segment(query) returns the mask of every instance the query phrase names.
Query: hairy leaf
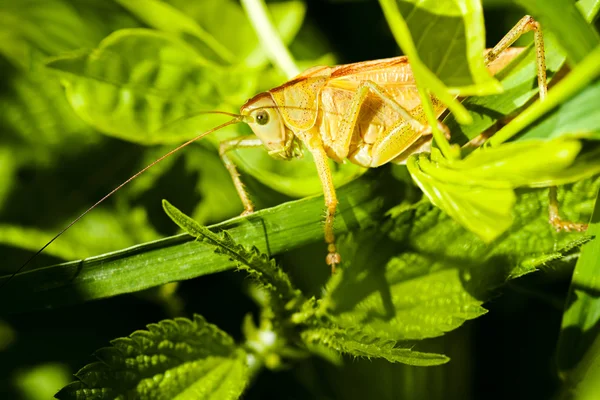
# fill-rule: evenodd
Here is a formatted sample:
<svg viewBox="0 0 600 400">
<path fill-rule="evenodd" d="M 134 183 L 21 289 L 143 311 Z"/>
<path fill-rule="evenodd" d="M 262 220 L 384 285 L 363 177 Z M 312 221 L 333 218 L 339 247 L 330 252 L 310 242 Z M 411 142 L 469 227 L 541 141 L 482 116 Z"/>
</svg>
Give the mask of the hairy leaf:
<svg viewBox="0 0 600 400">
<path fill-rule="evenodd" d="M 178 318 L 148 325 L 148 331 L 136 331 L 126 338 L 115 339 L 111 342 L 112 347 L 100 349 L 95 354 L 99 361 L 88 365 L 80 370 L 76 375 L 78 381 L 67 386 L 57 393 L 56 398 L 63 399 L 93 398 L 100 399 L 128 398 L 149 399 L 193 399 L 198 398 L 215 399 L 237 399 L 244 389 L 249 378 L 245 352 L 236 346 L 232 338 L 214 325 L 206 322 L 202 316 L 195 315 L 193 320 Z"/>
<path fill-rule="evenodd" d="M 202 226 L 170 204 L 167 200 L 163 200 L 163 207 L 165 211 L 174 222 L 190 235 L 215 247 L 215 252 L 226 256 L 233 261 L 241 268 L 245 270 L 268 290 L 272 292 L 285 303 L 299 296 L 299 292 L 293 288 L 287 274 L 283 272 L 269 256 L 260 252 L 256 246 L 247 248 L 235 242 L 231 236 L 227 231 L 223 231 L 221 235 L 216 234 L 212 232 L 207 228 Z"/>
<path fill-rule="evenodd" d="M 383 358 L 390 362 L 398 362 L 410 365 L 419 366 L 431 366 L 444 364 L 449 361 L 449 358 L 441 354 L 429 353 L 414 351 L 409 348 L 398 347 L 395 341 L 375 338 L 363 333 L 358 330 L 347 330 L 324 328 L 319 329 L 310 329 L 304 330 L 301 334 L 302 340 L 308 344 L 319 344 L 344 354 L 350 355 L 356 357 L 379 358 Z"/>
<path fill-rule="evenodd" d="M 400 208 L 391 214 L 391 225 L 360 232 L 340 243 L 340 253 L 352 262 L 330 282 L 328 294 L 321 304 L 321 311 L 331 315 L 337 325 L 348 328 L 359 326 L 368 334 L 393 340 L 410 340 L 434 337 L 459 327 L 465 321 L 482 315 L 486 312 L 481 305 L 508 280 L 542 269 L 565 256 L 576 253 L 579 246 L 590 239 L 583 233 L 556 233 L 548 223 L 546 191 L 538 190 L 518 191 L 514 223 L 506 233 L 490 244 L 486 244 L 436 208 L 424 203 L 411 207 Z M 590 212 L 600 183 L 600 179 L 582 181 L 560 193 L 561 211 L 568 220 L 582 221 Z"/>
</svg>

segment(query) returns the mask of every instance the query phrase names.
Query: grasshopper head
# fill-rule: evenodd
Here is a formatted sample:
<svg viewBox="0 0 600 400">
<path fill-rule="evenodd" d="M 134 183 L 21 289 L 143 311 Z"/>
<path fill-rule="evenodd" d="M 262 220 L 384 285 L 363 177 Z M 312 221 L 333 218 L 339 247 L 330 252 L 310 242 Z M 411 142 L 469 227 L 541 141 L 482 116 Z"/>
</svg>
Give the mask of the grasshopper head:
<svg viewBox="0 0 600 400">
<path fill-rule="evenodd" d="M 261 93 L 246 102 L 241 108 L 240 112 L 254 133 L 263 143 L 272 157 L 282 159 L 289 159 L 301 156 L 300 143 L 291 130 L 287 128 L 279 111 L 273 99 L 269 93 Z"/>
</svg>

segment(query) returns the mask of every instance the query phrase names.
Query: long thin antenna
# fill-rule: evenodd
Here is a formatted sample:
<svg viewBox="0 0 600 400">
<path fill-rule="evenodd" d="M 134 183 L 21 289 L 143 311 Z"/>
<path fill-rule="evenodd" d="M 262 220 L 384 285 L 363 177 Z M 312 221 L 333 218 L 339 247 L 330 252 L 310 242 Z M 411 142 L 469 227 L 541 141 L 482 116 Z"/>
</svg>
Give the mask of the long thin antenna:
<svg viewBox="0 0 600 400">
<path fill-rule="evenodd" d="M 148 165 L 123 182 L 102 198 L 86 210 L 71 222 L 34 254 L 19 268 L 11 274 L 9 278 L 0 285 L 0 290 L 6 285 L 33 260 L 58 238 L 88 213 L 107 199 L 130 182 L 152 167 L 171 155 L 192 143 L 207 135 L 232 124 L 241 122 L 243 117 L 239 115 L 225 112 L 215 111 L 209 112 L 200 112 L 196 114 L 213 113 L 223 114 L 235 117 L 234 119 L 209 130 L 193 138 L 173 149 Z"/>
</svg>

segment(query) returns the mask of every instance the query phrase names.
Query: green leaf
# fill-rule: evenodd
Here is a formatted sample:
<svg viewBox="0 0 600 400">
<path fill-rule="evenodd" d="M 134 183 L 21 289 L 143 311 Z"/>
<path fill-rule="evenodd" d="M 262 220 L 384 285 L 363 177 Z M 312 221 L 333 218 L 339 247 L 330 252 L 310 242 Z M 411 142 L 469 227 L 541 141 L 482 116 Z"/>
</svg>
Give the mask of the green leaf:
<svg viewBox="0 0 600 400">
<path fill-rule="evenodd" d="M 501 82 L 504 89 L 503 93 L 489 96 L 475 96 L 464 99 L 462 103 L 469 111 L 474 123 L 467 125 L 460 125 L 458 119 L 452 113 L 442 121 L 448 126 L 452 133 L 454 142 L 463 144 L 477 136 L 491 127 L 498 121 L 516 112 L 538 94 L 536 75 L 536 55 L 532 44 L 506 68 L 496 76 Z M 546 29 L 543 24 L 545 42 L 547 74 L 550 79 L 559 72 L 564 64 L 566 58 L 558 40 L 553 36 L 553 30 Z M 578 6 L 587 21 L 592 21 L 598 13 L 599 9 L 597 0 L 577 1 Z M 564 24 L 565 28 L 572 25 Z M 578 29 L 576 26 L 571 29 Z"/>
<path fill-rule="evenodd" d="M 350 355 L 355 357 L 382 358 L 394 363 L 398 362 L 415 366 L 431 366 L 440 365 L 448 362 L 449 358 L 441 354 L 429 353 L 414 351 L 409 348 L 398 347 L 395 341 L 389 340 L 383 340 L 371 337 L 357 330 L 348 330 L 324 328 L 318 329 L 310 329 L 304 330 L 301 334 L 302 340 L 309 345 L 318 344 L 332 349 L 341 353 Z"/>
<path fill-rule="evenodd" d="M 192 236 L 215 247 L 215 253 L 226 255 L 240 267 L 245 270 L 254 278 L 283 302 L 281 309 L 285 303 L 300 296 L 300 292 L 293 288 L 288 276 L 282 269 L 277 266 L 274 260 L 270 259 L 268 255 L 262 253 L 254 246 L 247 248 L 235 242 L 227 231 L 223 231 L 221 235 L 216 234 L 199 224 L 176 208 L 167 201 L 163 199 L 163 208 L 170 218 L 187 233 Z"/>
<path fill-rule="evenodd" d="M 580 398 L 592 398 L 591 393 L 597 393 L 598 387 L 597 383 L 599 374 L 598 365 L 600 354 L 598 335 L 600 316 L 600 261 L 600 192 L 597 198 L 594 212 L 587 233 L 595 239 L 582 247 L 581 254 L 574 271 L 563 317 L 557 352 L 557 363 L 569 390 L 580 393 Z"/>
<path fill-rule="evenodd" d="M 194 315 L 194 319 L 177 318 L 173 320 L 164 320 L 156 324 L 150 324 L 147 331 L 136 331 L 126 338 L 115 339 L 111 343 L 113 347 L 100 349 L 95 354 L 99 361 L 82 368 L 76 375 L 79 381 L 68 385 L 56 394 L 56 398 L 63 399 L 95 398 L 102 399 L 124 398 L 157 399 L 193 399 L 197 398 L 216 399 L 237 399 L 243 391 L 249 379 L 249 373 L 246 354 L 241 348 L 237 348 L 232 338 L 214 325 L 207 323 L 200 315 Z"/>
<path fill-rule="evenodd" d="M 542 120 L 536 124 L 519 136 L 519 140 L 538 138 L 556 138 L 562 136 L 575 134 L 592 139 L 600 139 L 600 116 L 595 105 L 600 102 L 600 81 L 596 81 L 559 106 Z"/>
<path fill-rule="evenodd" d="M 571 0 L 553 0 L 552 7 L 548 7 L 548 3 L 543 0 L 516 0 L 522 6 L 541 23 L 543 29 L 551 30 L 559 42 L 563 50 L 567 55 L 572 65 L 581 61 L 596 47 L 600 45 L 600 37 L 592 25 L 586 22 L 586 18 L 582 14 L 579 7 Z M 593 3 L 589 3 L 587 7 L 594 7 Z"/>
<path fill-rule="evenodd" d="M 198 24 L 208 31 L 234 55 L 237 63 L 242 62 L 246 67 L 254 68 L 266 65 L 268 58 L 244 12 L 237 2 L 230 0 L 224 0 L 217 2 L 205 0 L 191 2 L 184 0 L 169 0 L 170 3 L 196 20 Z M 278 33 L 285 45 L 291 43 L 302 25 L 304 18 L 306 7 L 302 1 L 289 1 L 269 3 L 268 9 Z"/>
<path fill-rule="evenodd" d="M 137 208 L 124 213 L 120 213 L 103 209 L 98 209 L 66 232 L 56 244 L 48 248 L 46 254 L 68 260 L 87 257 L 100 253 L 112 251 L 127 246 L 132 246 L 142 241 L 154 240 L 160 236 L 149 225 L 146 213 L 143 209 Z M 45 245 L 56 233 L 52 231 L 0 223 L 0 243 L 29 250 L 35 252 Z"/>
<path fill-rule="evenodd" d="M 496 289 L 503 286 L 507 281 L 542 269 L 553 269 L 564 256 L 576 254 L 579 246 L 591 239 L 583 233 L 556 233 L 548 222 L 546 190 L 523 190 L 517 192 L 517 202 L 514 209 L 515 221 L 508 231 L 490 244 L 485 243 L 439 210 L 424 202 L 410 207 L 399 207 L 390 212 L 391 221 L 379 227 L 358 232 L 340 242 L 340 252 L 349 261 L 341 272 L 329 281 L 327 294 L 320 305 L 320 312 L 330 316 L 333 322 L 342 328 L 360 327 L 365 334 L 395 341 L 414 340 L 435 337 L 459 327 L 467 320 L 482 316 L 486 311 L 481 305 L 493 296 Z M 561 212 L 567 219 L 579 221 L 589 214 L 600 185 L 600 179 L 577 182 L 568 190 L 559 192 Z"/>
<path fill-rule="evenodd" d="M 215 254 L 212 246 L 195 242 L 186 234 L 167 238 L 81 261 L 62 264 L 19 274 L 1 289 L 0 297 L 11 301 L 0 301 L 0 313 L 13 312 L 41 307 L 45 308 L 142 290 L 169 282 L 188 279 L 233 268 L 236 264 L 223 260 L 223 256 Z M 227 230 L 236 242 L 246 245 L 254 245 L 262 252 L 273 255 L 310 243 L 323 241 L 322 213 L 324 197 L 318 196 L 288 203 L 268 209 L 258 211 L 246 218 L 236 218 L 210 227 L 210 229 Z M 398 196 L 390 191 L 390 178 L 380 174 L 374 174 L 355 181 L 338 190 L 339 206 L 335 226 L 337 233 L 374 223 L 384 211 L 387 203 L 398 200 Z M 324 261 L 325 253 L 323 248 L 323 268 L 327 268 Z M 0 284 L 9 278 L 2 277 Z M 18 266 L 10 266 L 13 271 Z"/>
<path fill-rule="evenodd" d="M 1 1 L 0 6 L 0 15 L 2 22 L 0 29 L 0 36 L 2 40 L 0 44 L 0 52 L 16 64 L 23 67 L 29 66 L 32 49 L 51 55 L 66 51 L 73 50 L 85 46 L 91 46 L 101 38 L 90 28 L 71 5 L 64 1 L 56 0 L 25 0 L 20 2 L 8 1 Z"/>
<path fill-rule="evenodd" d="M 579 160 L 576 158 L 582 148 L 582 142 L 566 137 L 547 141 L 534 140 L 506 143 L 496 147 L 479 149 L 462 160 L 449 163 L 434 150 L 431 156 L 424 154 L 412 156 L 406 164 L 413 178 L 431 201 L 468 229 L 475 233 L 486 242 L 491 242 L 504 232 L 512 223 L 513 218 L 511 211 L 515 201 L 514 189 L 518 187 L 543 187 L 566 184 L 600 173 L 600 148 L 592 141 Z"/>
<path fill-rule="evenodd" d="M 416 50 L 420 61 L 453 91 L 464 96 L 477 94 L 482 95 L 500 92 L 501 88 L 497 81 L 491 77 L 484 63 L 485 37 L 485 28 L 483 18 L 483 11 L 479 0 L 428 0 L 424 1 L 406 0 L 395 0 L 410 32 L 410 36 L 404 39 L 413 41 L 413 45 L 406 46 L 404 42 L 400 43 L 403 50 L 413 63 L 416 55 L 411 51 L 412 46 Z"/>
<path fill-rule="evenodd" d="M 191 18 L 163 1 L 151 0 L 115 0 L 120 4 L 127 9 L 145 23 L 152 27 L 167 33 L 171 33 L 182 37 L 186 35 L 191 35 L 204 45 L 201 49 L 206 51 L 208 49 L 224 61 L 232 62 L 235 56 L 209 33 L 206 31 Z"/>
<path fill-rule="evenodd" d="M 143 29 L 129 29 L 115 32 L 102 41 L 94 51 L 60 57 L 47 62 L 47 66 L 60 72 L 68 100 L 77 114 L 88 123 L 104 133 L 124 139 L 144 144 L 171 143 L 182 141 L 217 125 L 216 121 L 224 119 L 209 115 L 185 119 L 200 109 L 211 110 L 218 109 L 220 97 L 216 89 L 218 77 L 212 67 L 190 47 L 174 36 Z"/>
</svg>

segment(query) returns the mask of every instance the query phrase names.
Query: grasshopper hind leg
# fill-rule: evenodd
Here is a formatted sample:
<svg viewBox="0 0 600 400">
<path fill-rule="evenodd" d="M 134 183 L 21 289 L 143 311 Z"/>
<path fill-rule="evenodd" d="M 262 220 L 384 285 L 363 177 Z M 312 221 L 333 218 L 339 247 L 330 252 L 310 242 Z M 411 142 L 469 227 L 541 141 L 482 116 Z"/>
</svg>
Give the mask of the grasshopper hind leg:
<svg viewBox="0 0 600 400">
<path fill-rule="evenodd" d="M 488 64 L 495 60 L 503 51 L 509 47 L 523 34 L 532 31 L 534 32 L 534 43 L 536 51 L 537 67 L 537 73 L 540 101 L 544 101 L 547 95 L 547 83 L 545 54 L 543 37 L 540 24 L 530 16 L 525 16 L 516 24 L 494 48 L 486 54 L 485 62 Z M 553 186 L 549 188 L 549 223 L 558 231 L 584 231 L 588 228 L 587 224 L 567 221 L 562 220 L 559 213 L 559 205 L 557 197 L 557 187 Z"/>
<path fill-rule="evenodd" d="M 557 232 L 564 231 L 568 232 L 573 231 L 583 232 L 588 229 L 588 225 L 584 223 L 577 223 L 568 221 L 564 221 L 559 214 L 559 205 L 557 195 L 557 187 L 552 185 L 549 189 L 549 221 L 551 225 L 555 228 Z"/>
</svg>

